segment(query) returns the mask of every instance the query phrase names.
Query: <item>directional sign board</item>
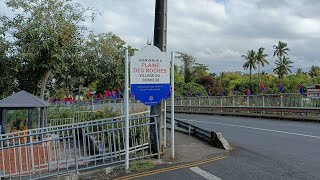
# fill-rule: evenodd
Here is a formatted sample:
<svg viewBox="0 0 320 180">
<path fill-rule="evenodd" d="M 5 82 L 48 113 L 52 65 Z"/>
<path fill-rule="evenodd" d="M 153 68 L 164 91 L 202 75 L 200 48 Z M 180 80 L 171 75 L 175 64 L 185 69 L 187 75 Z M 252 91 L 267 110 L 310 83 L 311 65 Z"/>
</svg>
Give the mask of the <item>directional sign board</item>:
<svg viewBox="0 0 320 180">
<path fill-rule="evenodd" d="M 162 99 L 166 98 L 170 92 L 170 63 L 167 59 L 165 53 L 161 52 L 159 48 L 149 45 L 139 51 L 131 58 L 130 63 L 130 76 L 131 92 L 135 97 L 135 99 L 140 101 L 149 106 L 153 106 L 161 102 Z"/>
</svg>

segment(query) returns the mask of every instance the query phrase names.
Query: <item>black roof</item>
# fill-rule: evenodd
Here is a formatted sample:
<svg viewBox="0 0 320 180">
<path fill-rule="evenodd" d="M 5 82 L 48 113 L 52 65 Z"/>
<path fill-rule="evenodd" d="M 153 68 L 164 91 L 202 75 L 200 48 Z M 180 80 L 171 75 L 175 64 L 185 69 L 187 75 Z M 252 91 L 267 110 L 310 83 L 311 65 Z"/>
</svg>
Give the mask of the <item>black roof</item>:
<svg viewBox="0 0 320 180">
<path fill-rule="evenodd" d="M 27 92 L 22 90 L 23 91 L 21 91 L 10 96 L 4 99 L 0 100 L 0 108 L 36 108 L 47 107 L 51 104 Z"/>
</svg>

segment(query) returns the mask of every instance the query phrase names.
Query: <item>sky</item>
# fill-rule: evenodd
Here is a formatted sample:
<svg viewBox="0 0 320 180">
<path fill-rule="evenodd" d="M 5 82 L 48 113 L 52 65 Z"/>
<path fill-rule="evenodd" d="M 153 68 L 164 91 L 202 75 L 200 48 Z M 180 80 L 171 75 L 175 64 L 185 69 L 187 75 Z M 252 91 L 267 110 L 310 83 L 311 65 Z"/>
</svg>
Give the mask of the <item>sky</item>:
<svg viewBox="0 0 320 180">
<path fill-rule="evenodd" d="M 320 45 L 320 0 L 314 0 L 198 0 L 168 0 L 168 52 L 175 51 L 185 52 L 195 57 L 199 63 L 207 64 L 211 72 L 219 73 L 223 71 L 240 71 L 244 72 L 242 66 L 245 60 L 241 56 L 251 49 L 256 50 L 260 47 L 264 47 L 267 54 L 270 65 L 261 69 L 267 72 L 272 72 L 276 58 L 273 57 L 273 45 L 277 44 L 279 40 L 287 43 L 290 49 L 289 56 L 294 63 L 292 70 L 294 73 L 298 67 L 307 72 L 312 65 L 320 65 L 318 54 Z M 128 44 L 137 48 L 141 48 L 147 44 L 147 41 L 153 39 L 154 16 L 155 0 L 75 0 L 83 5 L 98 9 L 101 13 L 94 22 L 85 22 L 89 30 L 95 33 L 103 33 L 112 32 L 125 40 Z M 0 11 L 5 8 L 3 0 L 0 3 Z M 12 13 L 9 11 L 5 10 L 6 13 Z"/>
</svg>

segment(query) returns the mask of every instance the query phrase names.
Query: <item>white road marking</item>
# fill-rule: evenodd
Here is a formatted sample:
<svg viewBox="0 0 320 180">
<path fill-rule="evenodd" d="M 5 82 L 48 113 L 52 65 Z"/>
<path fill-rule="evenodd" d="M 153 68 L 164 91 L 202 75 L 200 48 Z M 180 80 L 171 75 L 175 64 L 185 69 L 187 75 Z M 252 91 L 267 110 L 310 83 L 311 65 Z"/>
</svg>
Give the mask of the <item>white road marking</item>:
<svg viewBox="0 0 320 180">
<path fill-rule="evenodd" d="M 190 169 L 190 170 L 198 174 L 208 180 L 220 180 L 222 179 L 211 174 L 206 171 L 203 170 L 198 167 L 192 167 L 188 169 Z"/>
<path fill-rule="evenodd" d="M 311 135 L 303 134 L 296 133 L 283 131 L 275 130 L 270 129 L 258 128 L 246 126 L 234 125 L 230 124 L 218 123 L 202 121 L 194 120 L 182 119 L 182 120 L 194 122 L 199 122 L 203 123 L 214 124 L 218 125 L 234 127 L 250 129 L 257 130 L 272 132 L 286 134 L 300 136 L 314 138 L 320 139 L 320 137 L 319 136 L 315 136 Z"/>
</svg>

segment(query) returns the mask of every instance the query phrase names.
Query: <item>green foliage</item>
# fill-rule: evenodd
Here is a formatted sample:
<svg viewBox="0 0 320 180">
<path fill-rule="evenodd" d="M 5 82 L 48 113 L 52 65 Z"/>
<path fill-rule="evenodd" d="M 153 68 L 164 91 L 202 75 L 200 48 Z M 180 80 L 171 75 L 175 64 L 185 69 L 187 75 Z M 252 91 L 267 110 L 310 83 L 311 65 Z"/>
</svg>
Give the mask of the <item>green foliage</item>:
<svg viewBox="0 0 320 180">
<path fill-rule="evenodd" d="M 45 88 L 47 84 L 47 81 L 52 71 L 63 69 L 64 66 L 69 63 L 70 57 L 76 52 L 81 42 L 82 37 L 81 33 L 86 28 L 78 23 L 85 21 L 84 12 L 91 10 L 83 7 L 79 4 L 75 4 L 70 0 L 52 0 L 48 1 L 36 0 L 8 0 L 5 4 L 14 11 L 19 9 L 21 13 L 16 13 L 14 17 L 10 18 L 5 16 L 1 18 L 3 24 L 8 33 L 11 34 L 15 41 L 13 43 L 13 49 L 17 51 L 14 54 L 15 60 L 19 62 L 19 74 L 17 77 L 21 90 L 27 82 L 33 85 L 29 88 L 33 88 L 31 92 L 37 92 L 38 84 L 41 83 L 41 90 L 40 97 L 43 98 Z M 25 76 L 28 74 L 33 76 Z"/>
<path fill-rule="evenodd" d="M 9 49 L 9 45 L 1 35 L 0 33 L 0 99 L 9 95 L 14 89 L 14 87 L 15 83 L 14 83 L 16 71 L 16 65 L 14 61 L 12 61 L 11 57 L 10 59 L 7 55 Z"/>
<path fill-rule="evenodd" d="M 177 65 L 175 63 L 174 68 L 174 82 L 177 83 L 183 83 L 184 81 L 183 71 L 182 73 L 181 71 Z"/>
<path fill-rule="evenodd" d="M 154 167 L 155 167 L 156 163 L 149 159 L 143 159 L 141 160 L 136 160 L 131 162 L 130 165 L 130 170 L 133 171 L 141 171 L 150 169 Z"/>
<path fill-rule="evenodd" d="M 193 66 L 196 60 L 194 57 L 186 53 L 181 52 L 177 52 L 178 56 L 177 54 L 176 58 L 181 60 L 183 64 L 184 81 L 186 83 L 190 83 L 192 80 L 192 72 Z"/>
<path fill-rule="evenodd" d="M 309 76 L 313 78 L 314 77 L 319 77 L 320 75 L 320 67 L 318 66 L 313 65 L 310 69 L 309 72 Z"/>
<path fill-rule="evenodd" d="M 292 66 L 290 65 L 294 62 L 290 61 L 290 58 L 285 56 L 288 55 L 288 51 L 290 51 L 291 50 L 287 47 L 287 43 L 286 43 L 279 41 L 278 44 L 273 46 L 275 50 L 273 55 L 274 57 L 277 56 L 278 58 L 279 59 L 275 61 L 276 66 L 277 66 L 273 71 L 274 73 L 278 75 L 279 79 L 281 79 L 286 75 L 287 75 L 292 72 L 291 71 L 290 69 Z"/>
<path fill-rule="evenodd" d="M 26 110 L 16 110 L 12 111 L 9 111 L 8 115 L 8 119 L 7 124 L 10 125 L 11 129 L 16 129 L 16 130 L 20 129 L 20 126 L 24 126 L 27 125 L 28 113 L 28 111 Z"/>
<path fill-rule="evenodd" d="M 247 52 L 247 54 L 240 56 L 246 60 L 246 61 L 243 65 L 244 70 L 245 70 L 249 69 L 250 73 L 250 82 L 251 80 L 252 73 L 252 69 L 255 70 L 256 68 L 256 62 L 257 64 L 256 57 L 256 52 L 253 50 L 251 50 Z"/>
<path fill-rule="evenodd" d="M 202 94 L 202 96 L 207 96 L 207 94 L 206 89 L 202 86 L 196 83 L 176 83 L 175 86 L 175 96 L 178 97 L 184 97 L 188 96 L 192 94 L 192 96 L 198 96 L 198 94 Z"/>
<path fill-rule="evenodd" d="M 291 71 L 290 68 L 292 68 L 291 64 L 294 63 L 287 57 L 284 57 L 280 58 L 281 59 L 275 61 L 275 63 L 277 66 L 273 71 L 274 73 L 278 75 L 279 79 L 281 79 L 286 75 L 287 75 L 292 72 Z"/>
</svg>

